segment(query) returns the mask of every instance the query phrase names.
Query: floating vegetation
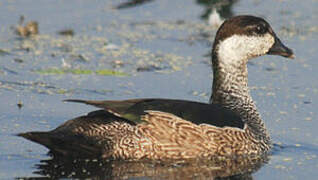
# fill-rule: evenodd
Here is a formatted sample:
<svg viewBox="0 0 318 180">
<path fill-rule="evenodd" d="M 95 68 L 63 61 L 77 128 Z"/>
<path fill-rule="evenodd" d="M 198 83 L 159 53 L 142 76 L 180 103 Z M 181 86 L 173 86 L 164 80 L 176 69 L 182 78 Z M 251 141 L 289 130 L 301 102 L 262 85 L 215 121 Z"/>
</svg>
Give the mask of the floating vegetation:
<svg viewBox="0 0 318 180">
<path fill-rule="evenodd" d="M 90 60 L 86 57 L 84 56 L 86 55 L 78 54 L 71 54 L 70 57 L 71 60 L 81 62 L 87 62 Z"/>
<path fill-rule="evenodd" d="M 107 50 L 117 50 L 120 48 L 116 45 L 111 43 L 107 44 L 106 43 L 104 49 Z"/>
<path fill-rule="evenodd" d="M 24 62 L 23 59 L 17 58 L 12 59 L 15 61 L 13 62 L 19 63 L 23 63 Z"/>
<path fill-rule="evenodd" d="M 1 49 L 0 50 L 0 56 L 3 56 L 11 54 L 7 51 L 2 49 Z"/>
<path fill-rule="evenodd" d="M 18 35 L 22 37 L 28 37 L 33 35 L 37 35 L 39 33 L 38 26 L 38 22 L 34 21 L 27 22 L 25 26 L 23 26 L 24 20 L 24 16 L 20 16 L 19 24 L 16 28 L 15 26 L 15 33 Z"/>
<path fill-rule="evenodd" d="M 68 69 L 51 68 L 47 68 L 49 69 L 44 69 L 34 70 L 33 72 L 40 74 L 53 75 L 71 74 L 82 75 L 88 75 L 93 74 L 105 76 L 129 76 L 129 74 L 123 72 L 115 71 L 107 69 L 96 70 L 82 69 Z"/>
<path fill-rule="evenodd" d="M 58 32 L 59 35 L 68 36 L 74 36 L 74 34 L 75 34 L 73 29 L 65 29 Z"/>
<path fill-rule="evenodd" d="M 157 65 L 143 65 L 136 68 L 137 72 L 145 72 L 158 71 L 164 69 L 164 68 L 156 66 Z"/>
<path fill-rule="evenodd" d="M 93 89 L 70 88 L 65 88 L 45 83 L 46 82 L 32 81 L 21 81 L 17 82 L 13 81 L 1 81 L 0 79 L 0 89 L 10 91 L 20 92 L 22 91 L 27 92 L 31 92 L 37 94 L 45 94 L 52 95 L 56 94 L 63 95 L 77 94 L 82 93 L 89 93 L 105 95 L 113 92 L 109 89 L 101 89 L 97 90 Z M 16 105 L 19 107 L 17 108 L 21 108 L 25 105 L 24 104 L 23 102 L 19 100 Z"/>
<path fill-rule="evenodd" d="M 126 73 L 121 72 L 105 69 L 101 69 L 103 70 L 98 70 L 94 72 L 98 75 L 99 75 L 110 76 L 108 75 L 113 76 L 130 76 Z"/>
<path fill-rule="evenodd" d="M 63 89 L 59 89 L 55 92 L 58 94 L 66 94 L 70 92 L 70 90 Z"/>
</svg>

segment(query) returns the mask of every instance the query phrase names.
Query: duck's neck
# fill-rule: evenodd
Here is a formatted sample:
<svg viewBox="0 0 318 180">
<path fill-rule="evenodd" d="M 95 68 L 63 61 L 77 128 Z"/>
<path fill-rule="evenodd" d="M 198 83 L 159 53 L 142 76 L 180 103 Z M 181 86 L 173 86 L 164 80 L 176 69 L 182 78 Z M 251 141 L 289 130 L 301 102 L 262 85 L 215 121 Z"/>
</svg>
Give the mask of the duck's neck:
<svg viewBox="0 0 318 180">
<path fill-rule="evenodd" d="M 248 73 L 247 69 L 246 60 L 239 59 L 235 59 L 235 56 L 229 57 L 228 55 L 226 60 L 220 59 L 213 53 L 213 74 L 214 72 L 213 80 L 212 95 L 210 101 L 210 103 L 222 105 L 222 106 L 230 109 L 241 117 L 253 133 L 257 139 L 261 140 L 270 145 L 270 140 L 269 135 L 263 122 L 257 110 L 257 108 L 251 97 L 248 86 Z M 243 62 L 241 63 L 228 63 L 230 62 Z"/>
</svg>

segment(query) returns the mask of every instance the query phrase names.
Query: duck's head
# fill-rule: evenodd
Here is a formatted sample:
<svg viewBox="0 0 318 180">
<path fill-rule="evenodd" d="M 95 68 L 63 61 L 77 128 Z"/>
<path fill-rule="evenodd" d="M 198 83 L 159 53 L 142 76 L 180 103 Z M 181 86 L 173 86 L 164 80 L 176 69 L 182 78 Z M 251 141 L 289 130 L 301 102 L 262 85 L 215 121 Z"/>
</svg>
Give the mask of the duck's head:
<svg viewBox="0 0 318 180">
<path fill-rule="evenodd" d="M 229 19 L 224 22 L 221 26 L 217 32 L 214 42 L 212 56 L 213 54 L 213 61 L 225 61 L 228 65 L 228 63 L 233 64 L 237 63 L 242 64 L 234 61 L 242 61 L 245 63 L 250 59 L 259 56 L 267 54 L 278 55 L 289 58 L 294 58 L 293 51 L 284 45 L 276 35 L 268 23 L 264 19 L 257 17 L 245 15 L 243 16 L 237 16 Z"/>
</svg>

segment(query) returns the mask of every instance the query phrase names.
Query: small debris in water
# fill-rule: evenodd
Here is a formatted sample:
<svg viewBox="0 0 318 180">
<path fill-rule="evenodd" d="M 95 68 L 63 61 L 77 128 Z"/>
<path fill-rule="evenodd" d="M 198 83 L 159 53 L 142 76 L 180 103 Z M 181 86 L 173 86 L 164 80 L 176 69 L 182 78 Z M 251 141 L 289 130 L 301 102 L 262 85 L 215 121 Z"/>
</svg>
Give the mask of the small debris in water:
<svg viewBox="0 0 318 180">
<path fill-rule="evenodd" d="M 38 26 L 38 22 L 34 21 L 27 22 L 25 26 L 23 26 L 24 20 L 24 16 L 22 16 L 24 15 L 20 16 L 19 24 L 15 29 L 15 33 L 20 36 L 23 37 L 27 37 L 39 34 Z"/>
<path fill-rule="evenodd" d="M 81 54 L 75 55 L 77 54 L 72 54 L 70 57 L 72 60 L 82 62 L 88 62 L 89 60 L 87 57 Z"/>
<path fill-rule="evenodd" d="M 64 29 L 66 30 L 62 30 L 58 32 L 59 35 L 66 36 L 74 36 L 75 34 L 73 29 Z"/>
<path fill-rule="evenodd" d="M 275 168 L 278 169 L 286 169 L 286 167 L 282 165 L 276 165 Z"/>
<path fill-rule="evenodd" d="M 13 62 L 19 63 L 23 63 L 23 59 L 17 58 L 12 59 L 15 61 Z"/>
<path fill-rule="evenodd" d="M 65 68 L 71 68 L 71 64 L 67 63 L 63 57 L 62 60 L 62 67 Z"/>
<path fill-rule="evenodd" d="M 275 68 L 271 67 L 266 67 L 265 70 L 271 72 L 275 70 Z"/>
<path fill-rule="evenodd" d="M 110 43 L 106 45 L 105 45 L 104 49 L 107 50 L 118 50 L 119 48 L 117 45 Z"/>
<path fill-rule="evenodd" d="M 123 61 L 119 60 L 115 60 L 111 62 L 114 68 L 115 67 L 120 67 L 124 66 L 124 65 Z"/>
<path fill-rule="evenodd" d="M 0 49 L 0 56 L 10 55 L 10 53 L 6 50 Z"/>
<path fill-rule="evenodd" d="M 23 106 L 23 104 L 20 100 L 17 104 L 17 105 L 20 110 Z"/>
<path fill-rule="evenodd" d="M 307 95 L 303 94 L 298 94 L 299 99 L 300 98 L 303 98 Z"/>
<path fill-rule="evenodd" d="M 193 90 L 192 95 L 197 96 L 199 93 L 200 92 L 194 91 Z"/>
<path fill-rule="evenodd" d="M 159 67 L 156 65 L 139 65 L 141 66 L 137 67 L 137 71 L 140 72 L 147 72 L 161 70 L 164 68 Z"/>
<path fill-rule="evenodd" d="M 292 158 L 284 158 L 283 161 L 287 162 L 292 161 Z"/>
<path fill-rule="evenodd" d="M 269 92 L 265 95 L 270 96 L 275 96 L 275 93 L 273 92 Z"/>
<path fill-rule="evenodd" d="M 305 120 L 307 121 L 311 121 L 312 119 L 312 117 L 306 117 Z"/>
</svg>

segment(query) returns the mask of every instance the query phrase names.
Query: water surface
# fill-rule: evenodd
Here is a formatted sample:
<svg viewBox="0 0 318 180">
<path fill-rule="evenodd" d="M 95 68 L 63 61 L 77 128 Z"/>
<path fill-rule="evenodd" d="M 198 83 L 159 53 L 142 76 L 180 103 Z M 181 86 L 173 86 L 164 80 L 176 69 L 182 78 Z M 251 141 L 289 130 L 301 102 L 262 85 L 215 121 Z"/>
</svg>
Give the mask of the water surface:
<svg viewBox="0 0 318 180">
<path fill-rule="evenodd" d="M 63 103 L 63 99 L 71 98 L 90 99 L 120 99 L 150 97 L 172 98 L 208 102 L 211 86 L 211 67 L 209 54 L 216 29 L 208 25 L 207 13 L 211 12 L 211 7 L 219 7 L 221 15 L 225 18 L 240 14 L 252 14 L 266 18 L 284 43 L 294 50 L 297 59 L 290 60 L 275 56 L 266 56 L 255 59 L 249 63 L 249 83 L 252 90 L 252 95 L 276 145 L 269 162 L 251 176 L 255 179 L 314 179 L 318 174 L 318 134 L 317 130 L 318 84 L 317 78 L 318 56 L 316 43 L 318 39 L 318 1 L 310 0 L 300 2 L 295 0 L 281 1 L 274 0 L 264 1 L 255 0 L 233 1 L 223 6 L 205 1 L 180 1 L 156 0 L 133 6 L 119 6 L 126 1 L 99 1 L 71 0 L 65 1 L 5 0 L 0 2 L 0 123 L 0 179 L 12 179 L 18 177 L 38 177 L 36 164 L 51 157 L 46 155 L 48 149 L 13 135 L 20 132 L 40 130 L 50 130 L 67 120 L 95 109 L 84 105 Z M 31 38 L 19 38 L 10 27 L 17 25 L 20 15 L 24 15 L 26 22 L 33 20 L 39 23 L 40 34 Z M 71 28 L 74 32 L 73 36 L 61 36 L 57 32 Z M 119 72 L 121 75 L 102 73 L 107 71 Z M 21 104 L 23 108 L 18 108 L 17 104 Z M 73 71 L 62 71 L 68 68 Z"/>
</svg>

